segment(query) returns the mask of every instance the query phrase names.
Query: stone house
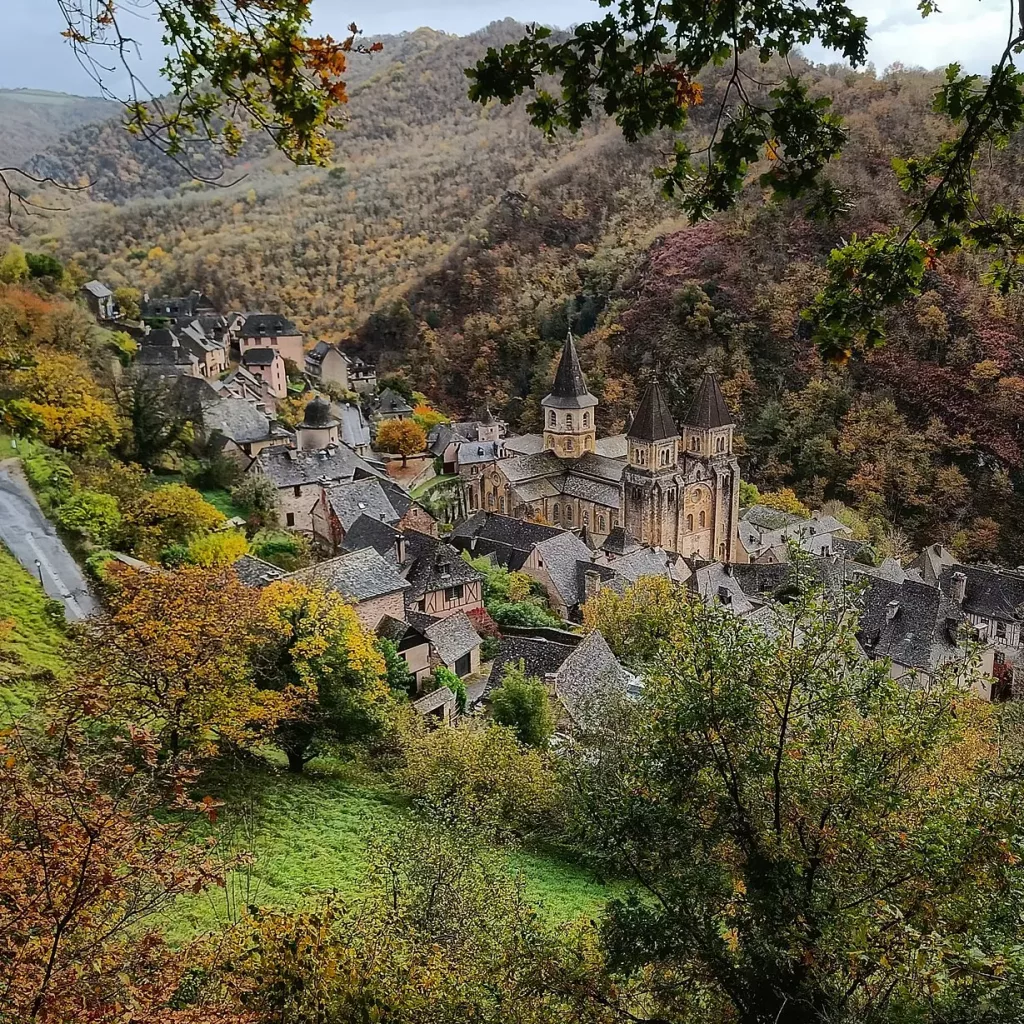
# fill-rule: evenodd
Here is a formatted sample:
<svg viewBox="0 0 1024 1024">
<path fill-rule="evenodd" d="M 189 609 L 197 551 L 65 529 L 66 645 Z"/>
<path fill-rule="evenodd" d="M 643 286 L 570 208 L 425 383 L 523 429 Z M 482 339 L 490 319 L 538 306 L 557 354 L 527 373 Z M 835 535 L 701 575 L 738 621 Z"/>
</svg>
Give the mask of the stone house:
<svg viewBox="0 0 1024 1024">
<path fill-rule="evenodd" d="M 501 514 L 478 510 L 454 527 L 448 539 L 453 546 L 468 553 L 471 557 L 488 556 L 497 564 L 512 571 L 521 570 L 540 542 L 559 536 L 565 532 L 559 528 Z"/>
<path fill-rule="evenodd" d="M 344 547 L 351 548 L 345 541 L 349 530 L 362 516 L 392 526 L 397 525 L 401 518 L 385 491 L 378 478 L 370 476 L 321 486 L 318 498 L 312 511 L 312 531 L 318 549 L 322 551 L 338 551 Z"/>
<path fill-rule="evenodd" d="M 351 450 L 342 445 L 335 444 L 319 451 L 306 451 L 278 446 L 258 452 L 249 471 L 261 474 L 274 484 L 278 495 L 278 511 L 281 523 L 288 528 L 316 536 L 314 521 L 314 509 L 321 497 L 324 487 L 344 481 L 352 481 L 359 473 L 373 478 L 373 469 Z M 333 552 L 336 548 L 326 548 Z"/>
<path fill-rule="evenodd" d="M 82 286 L 81 293 L 92 314 L 99 320 L 112 320 L 114 316 L 114 305 L 113 294 L 107 286 L 98 280 L 91 280 Z"/>
<path fill-rule="evenodd" d="M 334 385 L 342 390 L 363 393 L 368 389 L 368 382 L 372 378 L 373 384 L 370 390 L 376 387 L 376 374 L 374 368 L 359 359 L 348 356 L 335 344 L 319 340 L 314 347 L 305 354 L 305 370 L 308 375 L 316 380 Z"/>
<path fill-rule="evenodd" d="M 744 556 L 740 561 L 775 563 L 787 561 L 791 544 L 795 544 L 807 554 L 818 556 L 841 554 L 841 544 L 850 540 L 852 531 L 834 518 L 816 511 L 808 518 L 784 512 L 762 505 L 754 505 L 744 511 L 739 519 L 739 534 L 740 548 Z"/>
<path fill-rule="evenodd" d="M 173 328 L 173 332 L 177 335 L 180 344 L 197 358 L 201 375 L 209 379 L 215 379 L 228 368 L 229 363 L 227 342 L 208 334 L 197 318 Z"/>
<path fill-rule="evenodd" d="M 385 388 L 378 397 L 375 409 L 376 418 L 380 420 L 399 419 L 405 419 L 412 415 L 413 409 L 406 401 L 402 395 L 390 388 Z"/>
<path fill-rule="evenodd" d="M 372 394 L 377 388 L 377 375 L 375 366 L 356 356 L 349 356 L 348 372 L 350 389 L 360 395 Z"/>
<path fill-rule="evenodd" d="M 267 347 L 276 349 L 284 359 L 289 360 L 300 368 L 304 366 L 303 338 L 293 322 L 278 314 L 253 313 L 247 316 L 238 331 L 238 341 L 240 353 L 243 357 L 249 349 Z"/>
<path fill-rule="evenodd" d="M 194 318 L 201 315 L 217 313 L 212 303 L 200 290 L 194 289 L 187 296 L 171 297 L 151 297 L 148 293 L 144 294 L 141 306 L 142 319 L 147 320 L 176 320 L 180 318 Z"/>
<path fill-rule="evenodd" d="M 560 724 L 562 731 L 571 732 L 580 729 L 600 727 L 610 703 L 623 697 L 636 697 L 642 689 L 640 678 L 625 669 L 613 653 L 600 631 L 594 629 L 575 647 L 553 674 L 553 693 L 563 711 Z"/>
<path fill-rule="evenodd" d="M 479 670 L 481 638 L 463 611 L 443 618 L 439 618 L 408 611 L 405 621 L 387 617 L 377 627 L 378 635 L 392 641 L 416 680 L 416 692 L 421 693 L 426 682 L 438 666 L 443 665 L 462 678 Z"/>
<path fill-rule="evenodd" d="M 406 542 L 406 560 L 404 574 L 410 585 L 405 595 L 407 609 L 441 619 L 459 612 L 470 612 L 483 607 L 482 592 L 483 577 L 465 561 L 454 547 L 435 538 L 414 530 L 407 530 L 404 535 Z"/>
<path fill-rule="evenodd" d="M 590 566 L 592 552 L 584 542 L 573 533 L 562 531 L 555 536 L 542 540 L 535 544 L 527 560 L 523 563 L 522 570 L 543 585 L 551 609 L 563 620 L 575 620 L 579 618 L 581 604 L 585 601 L 585 570 Z"/>
<path fill-rule="evenodd" d="M 251 348 L 243 352 L 241 358 L 242 364 L 251 374 L 259 379 L 274 398 L 287 398 L 287 379 L 284 360 L 276 349 L 268 348 Z"/>
<path fill-rule="evenodd" d="M 296 428 L 297 446 L 302 450 L 321 450 L 339 441 L 339 420 L 333 416 L 330 403 L 321 396 L 317 396 L 305 406 L 303 421 Z"/>
<path fill-rule="evenodd" d="M 400 619 L 404 618 L 405 608 L 403 597 L 410 585 L 389 562 L 370 547 L 346 553 L 291 574 L 289 579 L 335 591 L 354 602 L 356 613 L 363 625 L 374 630 L 385 616 Z"/>
<path fill-rule="evenodd" d="M 377 627 L 377 635 L 393 643 L 415 681 L 415 693 L 422 693 L 426 682 L 433 670 L 431 663 L 431 645 L 425 633 L 405 619 L 388 615 L 381 620 Z"/>
<path fill-rule="evenodd" d="M 247 457 L 246 462 L 268 448 L 277 447 L 290 443 L 293 439 L 291 433 L 272 420 L 252 402 L 243 399 L 218 397 L 201 403 L 201 428 L 204 439 L 211 444 L 218 445 L 224 453 Z"/>
</svg>

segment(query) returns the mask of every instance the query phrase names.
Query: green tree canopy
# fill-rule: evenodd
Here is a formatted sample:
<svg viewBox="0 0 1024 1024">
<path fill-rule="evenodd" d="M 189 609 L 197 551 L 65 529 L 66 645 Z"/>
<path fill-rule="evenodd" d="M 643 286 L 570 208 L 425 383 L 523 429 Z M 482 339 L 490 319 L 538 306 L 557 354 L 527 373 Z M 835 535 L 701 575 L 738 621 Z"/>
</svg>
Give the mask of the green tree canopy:
<svg viewBox="0 0 1024 1024">
<path fill-rule="evenodd" d="M 498 724 L 510 727 L 521 742 L 529 746 L 542 747 L 546 746 L 554 730 L 554 716 L 546 689 L 540 680 L 526 675 L 524 664 L 521 660 L 505 667 L 501 685 L 491 693 L 491 708 L 494 719 Z"/>
</svg>

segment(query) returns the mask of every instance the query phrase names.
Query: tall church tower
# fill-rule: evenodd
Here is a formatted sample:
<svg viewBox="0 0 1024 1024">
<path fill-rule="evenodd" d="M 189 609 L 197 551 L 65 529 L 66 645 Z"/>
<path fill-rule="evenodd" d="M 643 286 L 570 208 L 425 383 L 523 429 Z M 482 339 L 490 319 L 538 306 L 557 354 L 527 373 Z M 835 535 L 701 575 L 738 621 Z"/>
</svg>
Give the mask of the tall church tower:
<svg viewBox="0 0 1024 1024">
<path fill-rule="evenodd" d="M 684 493 L 679 515 L 681 546 L 676 550 L 710 560 L 735 561 L 738 553 L 738 534 L 740 469 L 733 451 L 735 421 L 727 405 L 716 375 L 708 368 L 703 375 L 685 419 L 682 433 Z"/>
<path fill-rule="evenodd" d="M 676 541 L 680 488 L 678 454 L 680 436 L 659 383 L 655 378 L 648 385 L 627 430 L 627 465 L 623 472 L 625 530 L 642 543 L 677 550 Z"/>
<path fill-rule="evenodd" d="M 596 397 L 590 393 L 582 371 L 573 338 L 570 331 L 566 337 L 551 392 L 541 402 L 544 419 L 544 448 L 563 458 L 575 458 L 586 452 L 594 452 L 596 439 L 595 410 L 598 402 Z"/>
</svg>

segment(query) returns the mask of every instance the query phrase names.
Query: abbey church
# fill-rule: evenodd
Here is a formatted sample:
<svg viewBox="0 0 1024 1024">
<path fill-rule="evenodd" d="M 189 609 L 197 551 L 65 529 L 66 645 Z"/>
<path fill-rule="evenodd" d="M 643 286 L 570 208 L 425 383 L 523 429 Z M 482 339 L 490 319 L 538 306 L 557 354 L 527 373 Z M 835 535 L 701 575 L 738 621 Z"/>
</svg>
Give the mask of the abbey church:
<svg viewBox="0 0 1024 1024">
<path fill-rule="evenodd" d="M 733 452 L 734 421 L 713 371 L 705 371 L 683 424 L 676 425 L 658 381 L 649 383 L 624 435 L 597 439 L 595 427 L 596 398 L 589 390 L 571 334 L 566 339 L 551 391 L 543 400 L 544 434 L 506 439 L 499 458 L 482 467 L 470 493 L 472 506 L 513 516 L 541 520 L 569 529 L 585 528 L 598 543 L 619 527 L 642 543 L 709 560 L 736 561 L 740 470 Z"/>
</svg>

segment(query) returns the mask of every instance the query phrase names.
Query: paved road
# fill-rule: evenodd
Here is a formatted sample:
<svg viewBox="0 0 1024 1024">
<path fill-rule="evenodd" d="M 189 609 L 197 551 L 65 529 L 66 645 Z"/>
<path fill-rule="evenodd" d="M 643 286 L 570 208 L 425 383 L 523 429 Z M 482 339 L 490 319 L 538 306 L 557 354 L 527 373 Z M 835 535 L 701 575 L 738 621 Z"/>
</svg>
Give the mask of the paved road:
<svg viewBox="0 0 1024 1024">
<path fill-rule="evenodd" d="M 100 609 L 90 593 L 82 572 L 58 536 L 52 524 L 47 520 L 23 478 L 17 460 L 0 461 L 0 539 L 28 572 L 41 579 L 47 596 L 63 601 L 67 620 L 80 620 L 95 613 Z"/>
</svg>

